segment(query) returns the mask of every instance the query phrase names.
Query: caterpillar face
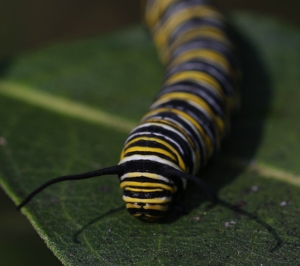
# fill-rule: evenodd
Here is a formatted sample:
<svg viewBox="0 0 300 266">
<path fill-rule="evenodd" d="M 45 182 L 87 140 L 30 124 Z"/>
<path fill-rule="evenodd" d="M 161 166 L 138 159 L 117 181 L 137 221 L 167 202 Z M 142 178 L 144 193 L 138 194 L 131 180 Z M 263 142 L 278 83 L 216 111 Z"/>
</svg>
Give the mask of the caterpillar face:
<svg viewBox="0 0 300 266">
<path fill-rule="evenodd" d="M 133 216 L 139 219 L 150 222 L 154 222 L 159 219 L 163 218 L 169 209 L 169 205 L 171 201 L 169 197 L 152 198 L 156 196 L 155 193 L 148 192 L 132 193 L 138 198 L 132 198 L 128 196 L 128 188 L 124 190 L 123 198 L 126 203 L 126 207 L 129 213 Z M 167 202 L 165 203 L 155 203 L 158 202 Z M 165 191 L 162 191 L 162 195 Z M 131 202 L 135 200 L 137 202 Z M 144 202 L 139 202 L 142 200 Z M 141 198 L 145 197 L 145 199 Z"/>
<path fill-rule="evenodd" d="M 120 186 L 123 190 L 123 199 L 126 203 L 126 207 L 129 213 L 135 217 L 141 219 L 145 221 L 155 221 L 161 218 L 166 214 L 169 209 L 169 206 L 172 201 L 173 195 L 177 192 L 177 187 L 171 179 L 155 173 L 143 172 L 127 172 L 120 177 Z"/>
</svg>

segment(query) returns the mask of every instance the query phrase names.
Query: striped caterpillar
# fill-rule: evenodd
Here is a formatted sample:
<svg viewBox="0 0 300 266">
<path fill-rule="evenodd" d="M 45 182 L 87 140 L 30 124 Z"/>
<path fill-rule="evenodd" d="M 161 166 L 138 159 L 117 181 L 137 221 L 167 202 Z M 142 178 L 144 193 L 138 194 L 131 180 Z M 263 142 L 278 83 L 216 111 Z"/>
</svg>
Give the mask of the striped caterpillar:
<svg viewBox="0 0 300 266">
<path fill-rule="evenodd" d="M 238 104 L 238 77 L 239 69 L 233 46 L 228 38 L 226 22 L 223 17 L 208 0 L 148 0 L 146 11 L 146 23 L 151 31 L 162 62 L 165 66 L 166 72 L 162 87 L 154 102 L 137 127 L 133 129 L 125 142 L 120 161 L 118 165 L 86 173 L 59 177 L 48 181 L 28 195 L 23 202 L 18 205 L 19 209 L 29 202 L 35 195 L 47 187 L 60 181 L 84 179 L 104 175 L 118 175 L 120 180 L 120 186 L 123 190 L 123 199 L 130 214 L 145 221 L 156 221 L 164 216 L 171 207 L 172 203 L 177 203 L 185 188 L 187 179 L 197 183 L 213 194 L 205 183 L 195 175 L 219 149 L 221 141 L 228 130 L 230 117 L 233 111 Z"/>
</svg>

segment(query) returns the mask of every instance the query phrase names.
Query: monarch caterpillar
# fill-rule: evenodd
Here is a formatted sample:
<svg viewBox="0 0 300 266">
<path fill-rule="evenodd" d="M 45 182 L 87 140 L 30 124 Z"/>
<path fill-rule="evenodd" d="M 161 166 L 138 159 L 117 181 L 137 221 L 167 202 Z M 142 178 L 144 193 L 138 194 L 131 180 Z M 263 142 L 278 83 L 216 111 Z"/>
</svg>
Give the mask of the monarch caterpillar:
<svg viewBox="0 0 300 266">
<path fill-rule="evenodd" d="M 218 150 L 222 139 L 228 130 L 230 117 L 238 102 L 238 94 L 237 89 L 239 66 L 233 47 L 228 37 L 225 19 L 208 0 L 148 0 L 146 10 L 146 23 L 152 32 L 154 40 L 162 61 L 166 68 L 166 72 L 162 87 L 154 102 L 137 127 L 133 129 L 125 142 L 120 161 L 118 165 L 85 173 L 59 177 L 48 181 L 28 195 L 23 202 L 18 205 L 19 210 L 38 193 L 50 185 L 61 181 L 83 179 L 104 175 L 118 175 L 120 180 L 120 186 L 123 190 L 123 199 L 130 214 L 145 221 L 155 221 L 163 217 L 165 213 L 169 210 L 172 203 L 178 201 L 186 186 L 186 181 L 190 180 L 201 185 L 212 194 L 208 186 L 200 179 L 194 176 L 198 171 Z"/>
</svg>

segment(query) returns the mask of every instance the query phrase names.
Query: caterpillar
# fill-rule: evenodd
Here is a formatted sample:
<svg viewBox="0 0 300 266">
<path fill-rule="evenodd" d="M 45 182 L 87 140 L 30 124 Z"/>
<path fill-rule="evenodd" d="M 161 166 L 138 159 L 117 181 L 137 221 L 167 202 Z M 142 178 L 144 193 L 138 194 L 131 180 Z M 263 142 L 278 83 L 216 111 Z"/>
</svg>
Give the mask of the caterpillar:
<svg viewBox="0 0 300 266">
<path fill-rule="evenodd" d="M 172 204 L 178 202 L 186 186 L 187 179 L 197 183 L 214 195 L 208 186 L 195 175 L 219 149 L 221 141 L 228 132 L 230 117 L 238 105 L 239 62 L 235 54 L 235 49 L 229 37 L 226 21 L 221 13 L 207 0 L 147 0 L 145 20 L 151 32 L 162 62 L 165 66 L 165 75 L 161 89 L 149 110 L 144 116 L 138 126 L 132 130 L 124 144 L 119 164 L 114 166 L 85 173 L 58 177 L 45 183 L 29 194 L 25 200 L 18 205 L 19 209 L 29 202 L 36 194 L 53 184 L 62 181 L 83 179 L 105 175 L 118 175 L 123 193 L 123 199 L 130 214 L 144 221 L 156 221 L 162 218 L 171 208 Z"/>
</svg>

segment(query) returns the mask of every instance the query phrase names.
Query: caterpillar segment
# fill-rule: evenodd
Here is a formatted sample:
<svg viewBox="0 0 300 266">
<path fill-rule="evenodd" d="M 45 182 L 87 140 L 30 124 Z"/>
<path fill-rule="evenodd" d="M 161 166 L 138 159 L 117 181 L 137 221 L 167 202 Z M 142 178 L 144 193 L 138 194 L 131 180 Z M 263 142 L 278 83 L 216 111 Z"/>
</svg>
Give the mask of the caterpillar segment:
<svg viewBox="0 0 300 266">
<path fill-rule="evenodd" d="M 237 104 L 235 81 L 238 68 L 238 62 L 234 54 L 234 48 L 228 37 L 225 19 L 208 1 L 184 1 L 152 0 L 148 2 L 146 13 L 146 23 L 151 31 L 161 59 L 166 68 L 166 72 L 161 91 L 137 128 L 132 131 L 127 140 L 121 155 L 120 164 L 132 161 L 137 162 L 139 169 L 133 169 L 120 177 L 120 185 L 124 192 L 123 198 L 130 214 L 141 219 L 149 221 L 160 219 L 168 210 L 173 198 L 178 198 L 177 192 L 185 189 L 187 179 L 181 178 L 181 183 L 173 184 L 173 179 L 156 172 L 151 168 L 144 168 L 144 162 L 154 162 L 162 166 L 167 165 L 185 173 L 194 174 L 219 150 L 221 141 L 228 130 L 230 117 Z"/>
<path fill-rule="evenodd" d="M 133 129 L 125 142 L 118 165 L 86 173 L 55 178 L 47 182 L 29 194 L 25 200 L 19 204 L 18 209 L 22 207 L 38 193 L 50 185 L 62 181 L 84 179 L 104 175 L 118 175 L 127 210 L 133 216 L 148 222 L 157 221 L 166 215 L 173 204 L 177 202 L 185 189 L 187 179 L 202 186 L 213 196 L 215 196 L 209 187 L 199 178 L 195 176 L 198 172 L 220 148 L 221 142 L 229 130 L 230 122 L 230 117 L 239 104 L 238 89 L 240 74 L 239 62 L 236 57 L 234 47 L 230 40 L 226 21 L 223 15 L 207 0 L 148 0 L 146 9 L 145 20 L 152 34 L 161 60 L 165 67 L 165 76 L 161 88 L 149 110 L 143 117 L 139 125 Z"/>
</svg>

